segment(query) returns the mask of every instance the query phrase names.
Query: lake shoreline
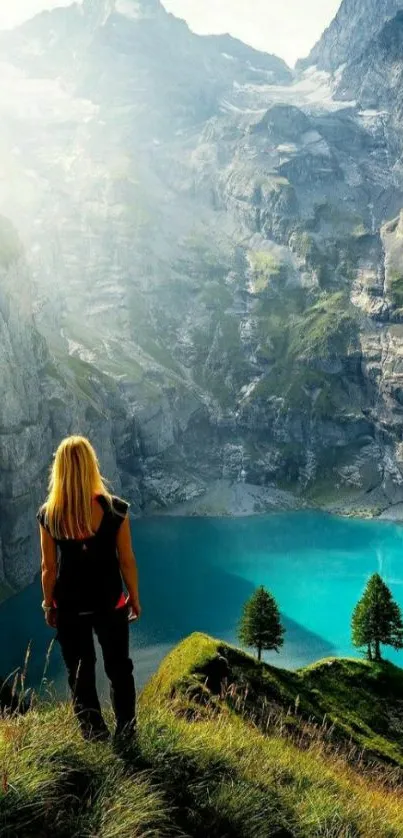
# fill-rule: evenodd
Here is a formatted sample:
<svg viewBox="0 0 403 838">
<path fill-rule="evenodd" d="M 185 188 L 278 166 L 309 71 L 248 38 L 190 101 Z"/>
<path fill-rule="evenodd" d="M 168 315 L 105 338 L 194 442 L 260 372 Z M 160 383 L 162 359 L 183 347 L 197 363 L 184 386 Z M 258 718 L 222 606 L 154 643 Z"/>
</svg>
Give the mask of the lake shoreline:
<svg viewBox="0 0 403 838">
<path fill-rule="evenodd" d="M 300 511 L 323 512 L 343 518 L 352 518 L 364 520 L 382 520 L 398 523 L 403 521 L 403 502 L 391 504 L 381 491 L 376 490 L 369 494 L 359 494 L 337 500 L 333 498 L 323 502 L 318 502 L 297 496 L 289 491 L 272 487 L 261 487 L 256 485 L 222 479 L 214 482 L 204 494 L 166 509 L 155 510 L 147 513 L 146 517 L 164 516 L 173 517 L 221 517 L 234 518 L 265 515 L 273 513 Z"/>
<path fill-rule="evenodd" d="M 223 479 L 214 482 L 204 494 L 168 508 L 149 510 L 145 513 L 131 516 L 134 521 L 161 517 L 230 518 L 257 517 L 270 514 L 301 512 L 322 512 L 342 518 L 381 521 L 399 524 L 403 522 L 403 502 L 392 504 L 376 490 L 368 496 L 360 494 L 338 501 L 333 499 L 323 503 L 316 503 L 297 496 L 291 492 L 273 487 L 262 487 L 255 485 Z M 0 605 L 19 593 L 8 586 L 0 584 Z"/>
</svg>

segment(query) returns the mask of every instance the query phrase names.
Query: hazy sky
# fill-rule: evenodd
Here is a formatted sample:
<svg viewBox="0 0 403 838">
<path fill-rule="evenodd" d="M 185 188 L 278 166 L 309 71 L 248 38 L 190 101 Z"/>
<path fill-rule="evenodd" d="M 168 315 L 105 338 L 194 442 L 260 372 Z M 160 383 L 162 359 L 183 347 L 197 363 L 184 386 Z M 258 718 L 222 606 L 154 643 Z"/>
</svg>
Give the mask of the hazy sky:
<svg viewBox="0 0 403 838">
<path fill-rule="evenodd" d="M 280 55 L 292 65 L 298 57 L 305 56 L 333 17 L 339 7 L 341 0 L 163 0 L 166 7 L 175 14 L 186 19 L 191 27 L 196 31 L 205 33 L 230 31 L 235 36 L 261 49 Z M 68 5 L 71 0 L 11 0 L 0 0 L 0 28 L 14 25 L 43 9 L 58 5 Z"/>
<path fill-rule="evenodd" d="M 0 0 L 0 27 L 4 28 L 13 26 L 45 9 L 51 8 L 55 6 L 70 5 L 73 0 L 10 0 Z"/>
<path fill-rule="evenodd" d="M 175 14 L 186 19 L 194 30 L 202 33 L 226 31 L 262 50 L 280 55 L 290 64 L 294 64 L 297 58 L 305 56 L 335 15 L 342 0 L 163 0 L 165 6 Z"/>
</svg>

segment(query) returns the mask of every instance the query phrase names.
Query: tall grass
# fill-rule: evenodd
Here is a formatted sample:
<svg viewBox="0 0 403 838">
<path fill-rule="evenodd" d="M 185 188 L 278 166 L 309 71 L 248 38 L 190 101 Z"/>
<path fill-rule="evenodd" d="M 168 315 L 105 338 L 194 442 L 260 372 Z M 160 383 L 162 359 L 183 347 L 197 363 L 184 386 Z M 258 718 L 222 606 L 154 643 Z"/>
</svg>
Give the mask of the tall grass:
<svg viewBox="0 0 403 838">
<path fill-rule="evenodd" d="M 161 838 L 180 834 L 170 816 L 170 808 L 161 791 L 152 782 L 150 770 L 130 771 L 127 765 L 109 746 L 85 743 L 79 734 L 70 706 L 60 704 L 54 707 L 44 705 L 23 716 L 4 717 L 0 724 L 0 838 L 85 838 L 141 838 Z"/>
<path fill-rule="evenodd" d="M 339 727 L 324 713 L 321 719 L 302 710 L 299 695 L 290 698 L 285 674 L 278 671 L 284 691 L 283 699 L 251 696 L 247 688 L 223 679 L 217 692 L 212 692 L 202 671 L 209 668 L 212 641 L 202 637 L 198 648 L 204 665 L 193 679 L 193 645 L 184 643 L 159 671 L 139 698 L 138 744 L 119 753 L 108 743 L 87 743 L 81 738 L 71 706 L 54 700 L 47 676 L 51 648 L 48 653 L 39 693 L 31 698 L 31 712 L 5 716 L 0 721 L 0 838 L 213 838 L 403 838 L 403 783 L 401 767 L 377 758 L 351 736 L 340 737 Z M 29 650 L 15 686 L 16 694 L 26 695 L 26 679 Z M 112 723 L 111 708 L 106 709 L 106 719 Z"/>
<path fill-rule="evenodd" d="M 340 736 L 339 726 L 324 713 L 322 720 L 313 715 L 309 716 L 301 715 L 298 700 L 287 708 L 265 698 L 257 701 L 252 712 L 248 700 L 247 689 L 241 689 L 235 684 L 223 684 L 219 699 L 230 707 L 247 722 L 266 734 L 278 738 L 285 738 L 293 742 L 300 751 L 309 751 L 314 745 L 316 751 L 335 759 L 342 759 L 345 764 L 353 766 L 357 772 L 372 778 L 378 786 L 403 794 L 403 769 L 398 765 L 386 762 L 381 757 L 375 758 L 372 752 L 360 744 L 350 735 Z M 218 711 L 215 702 L 209 711 L 214 715 Z"/>
<path fill-rule="evenodd" d="M 215 705 L 212 712 L 206 707 L 191 720 L 183 718 L 180 700 L 176 698 L 177 706 L 168 709 L 163 705 L 144 708 L 142 723 L 144 734 L 144 747 L 153 762 L 159 764 L 161 773 L 167 779 L 175 777 L 175 788 L 184 789 L 183 780 L 192 768 L 192 782 L 185 787 L 192 796 L 192 809 L 196 814 L 203 810 L 204 785 L 207 781 L 209 803 L 219 805 L 220 817 L 235 813 L 228 800 L 231 788 L 237 800 L 238 812 L 242 811 L 242 826 L 228 834 L 262 837 L 273 834 L 280 827 L 295 836 L 343 838 L 347 836 L 369 838 L 403 836 L 402 786 L 399 779 L 395 784 L 388 768 L 378 765 L 371 776 L 359 763 L 349 765 L 342 754 L 326 752 L 320 736 L 312 736 L 310 744 L 302 749 L 286 735 L 275 729 L 266 734 L 252 722 L 227 711 L 217 714 Z M 241 787 L 249 792 L 237 797 Z M 222 809 L 223 794 L 228 804 Z M 218 838 L 221 832 L 210 832 Z"/>
</svg>

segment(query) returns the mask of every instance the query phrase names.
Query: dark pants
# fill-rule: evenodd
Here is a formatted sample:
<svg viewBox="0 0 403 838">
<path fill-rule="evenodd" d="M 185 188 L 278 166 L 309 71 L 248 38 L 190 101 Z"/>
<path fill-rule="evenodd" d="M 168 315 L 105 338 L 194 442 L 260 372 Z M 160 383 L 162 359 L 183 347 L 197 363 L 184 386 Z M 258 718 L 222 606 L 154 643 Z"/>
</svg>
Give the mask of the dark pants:
<svg viewBox="0 0 403 838">
<path fill-rule="evenodd" d="M 101 647 L 106 675 L 110 681 L 111 699 L 117 723 L 116 733 L 135 727 L 135 716 L 136 694 L 133 673 L 133 664 L 129 656 L 129 628 L 127 607 L 101 613 L 81 616 L 59 611 L 57 619 L 57 636 L 67 670 L 69 686 L 72 692 L 74 709 L 79 721 L 83 734 L 101 733 L 107 730 L 102 714 L 96 687 L 96 658 L 93 631 L 96 634 Z"/>
</svg>

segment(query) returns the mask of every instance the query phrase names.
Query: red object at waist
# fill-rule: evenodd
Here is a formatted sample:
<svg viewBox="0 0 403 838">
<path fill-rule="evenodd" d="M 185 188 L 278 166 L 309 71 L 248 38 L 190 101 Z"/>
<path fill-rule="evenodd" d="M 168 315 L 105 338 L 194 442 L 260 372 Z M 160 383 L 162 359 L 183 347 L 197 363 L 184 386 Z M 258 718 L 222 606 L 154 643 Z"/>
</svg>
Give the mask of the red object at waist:
<svg viewBox="0 0 403 838">
<path fill-rule="evenodd" d="M 117 609 L 124 607 L 126 604 L 126 598 L 123 592 L 116 606 L 116 610 Z"/>
</svg>

